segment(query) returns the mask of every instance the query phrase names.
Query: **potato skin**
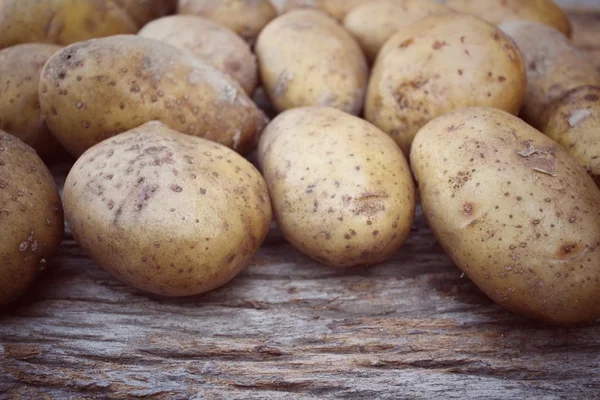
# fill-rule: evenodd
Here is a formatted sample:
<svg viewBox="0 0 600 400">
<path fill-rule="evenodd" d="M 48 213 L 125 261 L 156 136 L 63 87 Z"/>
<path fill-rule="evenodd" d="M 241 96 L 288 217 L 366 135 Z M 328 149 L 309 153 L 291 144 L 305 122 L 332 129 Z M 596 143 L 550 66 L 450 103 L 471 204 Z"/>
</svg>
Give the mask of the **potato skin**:
<svg viewBox="0 0 600 400">
<path fill-rule="evenodd" d="M 571 157 L 585 168 L 596 184 L 600 188 L 600 87 L 590 86 L 582 86 L 569 92 L 549 108 L 542 119 L 544 123 L 542 131 L 566 149 Z"/>
<path fill-rule="evenodd" d="M 0 49 L 22 43 L 37 42 L 51 43 L 65 45 L 92 38 L 137 32 L 137 27 L 125 11 L 110 1 L 106 0 L 5 0 L 0 6 Z"/>
<path fill-rule="evenodd" d="M 65 48 L 54 55 L 45 66 L 40 81 L 40 101 L 42 112 L 50 129 L 65 148 L 76 157 L 98 142 L 152 120 L 159 120 L 178 131 L 206 138 L 228 146 L 241 153 L 248 152 L 254 145 L 257 136 L 265 124 L 265 116 L 238 85 L 228 77 L 189 53 L 159 41 L 131 35 L 120 35 L 77 43 Z"/>
<path fill-rule="evenodd" d="M 263 85 L 275 108 L 279 111 L 305 106 L 325 106 L 337 108 L 356 116 L 362 108 L 368 77 L 368 68 L 360 47 L 348 33 L 331 18 L 318 10 L 304 9 L 294 11 L 276 18 L 261 33 L 257 41 L 255 49 L 259 62 L 259 66 Z M 288 43 L 295 43 L 292 48 Z"/>
<path fill-rule="evenodd" d="M 410 232 L 415 210 L 415 190 L 409 166 L 401 151 L 387 135 L 365 121 L 332 108 L 322 107 L 305 107 L 287 111 L 277 117 L 266 129 L 259 143 L 258 158 L 268 186 L 276 219 L 286 239 L 297 249 L 318 261 L 331 266 L 344 267 L 375 264 L 384 261 L 397 251 Z"/>
<path fill-rule="evenodd" d="M 347 14 L 360 5 L 374 1 L 372 0 L 271 0 L 271 2 L 274 6 L 279 14 L 283 14 L 299 8 L 311 8 L 320 10 L 328 14 L 339 21 L 343 21 Z"/>
<path fill-rule="evenodd" d="M 435 119 L 420 130 L 414 141 L 410 159 L 418 184 L 421 202 L 430 227 L 450 257 L 490 298 L 512 311 L 531 317 L 558 324 L 574 324 L 592 321 L 600 315 L 600 192 L 586 173 L 557 143 L 517 118 L 498 109 L 484 108 L 470 108 L 456 111 Z"/>
<path fill-rule="evenodd" d="M 138 34 L 143 37 L 160 40 L 181 49 L 189 51 L 221 72 L 225 73 L 238 82 L 247 94 L 251 95 L 256 87 L 258 78 L 258 68 L 256 58 L 245 41 L 231 30 L 208 19 L 189 15 L 176 15 L 158 19 L 146 25 Z"/>
<path fill-rule="evenodd" d="M 268 233 L 271 221 L 271 210 L 266 186 L 259 172 L 242 157 L 222 145 L 174 131 L 159 122 L 149 122 L 137 128 L 100 143 L 89 150 L 78 160 L 67 177 L 64 190 L 65 212 L 77 242 L 93 261 L 119 279 L 141 290 L 167 296 L 183 296 L 203 293 L 227 283 L 248 264 Z"/>
<path fill-rule="evenodd" d="M 515 44 L 497 28 L 473 16 L 456 14 L 449 14 L 427 18 L 418 24 L 399 30 L 382 48 L 376 61 L 371 75 L 365 103 L 365 118 L 393 137 L 404 152 L 408 156 L 412 141 L 418 130 L 433 118 L 459 108 L 474 106 L 496 107 L 512 113 L 517 113 L 521 107 L 526 88 L 525 68 L 519 51 Z"/>
<path fill-rule="evenodd" d="M 111 0 L 123 9 L 124 9 L 140 28 L 152 20 L 172 14 L 176 11 L 177 4 L 177 0 Z"/>
<path fill-rule="evenodd" d="M 452 10 L 434 0 L 379 0 L 366 3 L 352 9 L 346 16 L 344 20 L 344 26 L 355 38 L 371 63 L 375 60 L 380 49 L 389 38 L 400 29 L 412 25 L 429 16 L 450 13 Z"/>
<path fill-rule="evenodd" d="M 498 25 L 506 22 L 520 20 L 531 21 L 550 26 L 561 32 L 563 34 L 570 37 L 572 33 L 572 28 L 569 19 L 562 9 L 551 0 L 488 0 L 484 1 L 478 0 L 447 0 L 445 5 L 459 12 L 467 14 L 472 14 L 493 24 Z"/>
<path fill-rule="evenodd" d="M 191 14 L 201 16 L 212 20 L 232 30 L 249 41 L 253 41 L 267 24 L 277 16 L 276 11 L 268 0 L 227 0 L 223 1 L 207 0 L 179 0 L 178 14 Z"/>
<path fill-rule="evenodd" d="M 5 304 L 17 298 L 30 286 L 40 270 L 44 268 L 46 261 L 55 253 L 62 239 L 64 226 L 61 200 L 52 176 L 42 161 L 32 148 L 5 132 L 0 130 L 0 229 L 2 233 L 0 243 L 0 304 Z"/>
<path fill-rule="evenodd" d="M 0 129 L 15 136 L 34 148 L 42 158 L 47 159 L 61 151 L 60 146 L 47 127 L 45 122 L 41 116 L 38 93 L 38 84 L 41 71 L 47 60 L 60 49 L 59 45 L 32 43 L 13 46 L 0 51 Z"/>
<path fill-rule="evenodd" d="M 499 27 L 514 40 L 520 49 L 524 59 L 527 70 L 528 87 L 522 112 L 522 117 L 529 123 L 540 130 L 544 124 L 543 117 L 549 107 L 568 92 L 580 86 L 593 85 L 600 86 L 600 74 L 597 70 L 567 39 L 564 35 L 552 28 L 534 22 L 516 21 L 503 24 Z"/>
</svg>

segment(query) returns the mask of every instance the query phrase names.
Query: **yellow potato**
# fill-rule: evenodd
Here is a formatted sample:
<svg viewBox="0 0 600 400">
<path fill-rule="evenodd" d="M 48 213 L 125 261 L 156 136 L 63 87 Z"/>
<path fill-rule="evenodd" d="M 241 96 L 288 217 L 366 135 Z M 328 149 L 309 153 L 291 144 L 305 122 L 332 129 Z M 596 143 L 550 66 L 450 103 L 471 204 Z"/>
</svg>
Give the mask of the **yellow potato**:
<svg viewBox="0 0 600 400">
<path fill-rule="evenodd" d="M 271 210 L 266 186 L 259 172 L 245 159 L 226 147 L 203 139 L 179 133 L 158 122 L 150 122 L 137 128 L 100 143 L 89 150 L 76 162 L 67 178 L 64 189 L 65 212 L 77 242 L 93 261 L 119 279 L 141 290 L 168 296 L 182 296 L 198 294 L 214 289 L 230 281 L 248 264 L 268 233 L 271 221 Z"/>
<path fill-rule="evenodd" d="M 176 15 L 158 19 L 146 25 L 138 34 L 147 38 L 160 40 L 179 48 L 190 51 L 196 56 L 237 81 L 246 92 L 251 95 L 257 85 L 258 71 L 256 59 L 249 46 L 245 41 L 231 30 L 208 19 L 194 16 Z"/>
<path fill-rule="evenodd" d="M 134 33 L 138 30 L 136 25 L 125 11 L 110 1 L 106 0 L 5 0 L 0 6 L 0 49 L 22 43 L 37 42 L 52 43 L 64 45 L 92 38 L 128 33 Z"/>
<path fill-rule="evenodd" d="M 125 10 L 126 10 L 129 16 L 134 20 L 138 27 L 141 27 L 153 20 L 173 13 L 176 9 L 177 4 L 177 0 L 111 0 L 115 3 Z"/>
<path fill-rule="evenodd" d="M 367 64 L 359 46 L 349 34 L 331 18 L 319 11 L 307 9 L 294 11 L 277 18 L 263 30 L 257 41 L 255 49 L 258 59 L 263 85 L 275 108 L 280 111 L 303 106 L 330 106 L 355 115 L 359 113 L 362 107 L 368 77 Z"/>
<path fill-rule="evenodd" d="M 524 59 L 527 70 L 528 88 L 522 112 L 523 119 L 540 130 L 544 124 L 543 116 L 552 103 L 560 99 L 569 91 L 581 86 L 590 85 L 600 86 L 600 74 L 594 66 L 560 33 L 554 29 L 534 22 L 517 21 L 503 24 L 499 27 L 512 38 L 520 49 Z"/>
<path fill-rule="evenodd" d="M 38 93 L 38 84 L 41 71 L 47 60 L 60 49 L 59 45 L 32 43 L 13 46 L 0 51 L 0 129 L 10 133 L 34 148 L 42 158 L 49 158 L 61 151 L 60 146 L 47 127 L 40 113 L 40 107 Z"/>
<path fill-rule="evenodd" d="M 40 270 L 44 268 L 49 257 L 54 254 L 61 242 L 64 228 L 62 204 L 52 176 L 42 161 L 36 154 L 34 150 L 15 137 L 0 131 L 0 303 L 5 304 L 17 298 L 30 286 Z"/>
<path fill-rule="evenodd" d="M 40 101 L 42 112 L 50 129 L 65 148 L 74 156 L 78 156 L 98 142 L 152 120 L 159 120 L 178 131 L 206 138 L 228 146 L 241 153 L 245 153 L 251 150 L 266 121 L 264 115 L 239 86 L 225 75 L 187 52 L 158 41 L 131 35 L 121 35 L 77 43 L 65 48 L 54 55 L 45 66 L 40 81 Z"/>
<path fill-rule="evenodd" d="M 344 20 L 344 26 L 356 39 L 362 48 L 370 62 L 374 61 L 384 43 L 400 29 L 417 23 L 426 17 L 433 15 L 449 13 L 453 11 L 434 0 L 379 0 L 366 3 L 355 8 L 347 14 Z"/>
<path fill-rule="evenodd" d="M 515 44 L 497 28 L 473 16 L 456 14 L 428 17 L 420 23 L 399 30 L 382 48 L 372 71 L 365 103 L 365 118 L 393 137 L 408 156 L 412 141 L 418 130 L 433 118 L 456 109 L 472 106 L 486 106 L 499 108 L 515 114 L 520 110 L 526 88 L 526 73 L 520 53 Z"/>
<path fill-rule="evenodd" d="M 566 14 L 551 0 L 447 0 L 445 5 L 461 13 L 472 14 L 489 22 L 496 25 L 506 22 L 520 20 L 531 21 L 550 26 L 565 34 L 564 35 L 571 36 L 572 30 L 570 22 Z"/>
<path fill-rule="evenodd" d="M 476 283 L 478 287 L 497 303 L 517 313 L 558 324 L 574 324 L 594 321 L 600 314 L 600 192 L 590 177 L 557 143 L 512 115 L 497 109 L 485 108 L 469 108 L 455 111 L 435 119 L 420 130 L 414 141 L 410 159 L 418 184 L 421 202 L 430 227 L 448 254 L 460 269 Z"/>
<path fill-rule="evenodd" d="M 258 158 L 268 186 L 277 222 L 286 239 L 297 249 L 318 261 L 332 266 L 343 267 L 374 264 L 385 260 L 395 253 L 410 233 L 415 210 L 415 190 L 409 166 L 403 154 L 388 136 L 365 121 L 332 108 L 322 107 L 306 107 L 287 111 L 276 118 L 266 129 L 259 143 Z"/>
<path fill-rule="evenodd" d="M 220 1 L 214 0 L 179 0 L 178 13 L 183 14 L 191 14 L 201 16 L 212 20 L 234 31 L 241 36 L 250 41 L 254 40 L 265 26 L 276 16 L 276 11 L 268 0 L 224 0 Z"/>
<path fill-rule="evenodd" d="M 600 187 L 600 87 L 588 86 L 582 86 L 568 93 L 547 110 L 547 114 L 543 119 L 542 131 L 565 148 L 570 155 L 587 171 L 594 180 L 596 185 Z"/>
</svg>

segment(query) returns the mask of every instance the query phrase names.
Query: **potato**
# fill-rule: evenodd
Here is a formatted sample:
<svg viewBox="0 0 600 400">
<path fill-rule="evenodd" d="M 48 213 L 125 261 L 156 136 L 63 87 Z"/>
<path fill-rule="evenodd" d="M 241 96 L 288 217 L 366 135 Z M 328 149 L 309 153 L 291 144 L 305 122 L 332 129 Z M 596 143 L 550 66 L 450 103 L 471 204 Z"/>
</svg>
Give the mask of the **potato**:
<svg viewBox="0 0 600 400">
<path fill-rule="evenodd" d="M 177 0 L 111 0 L 115 3 L 125 10 L 126 10 L 129 16 L 134 20 L 138 27 L 141 27 L 153 20 L 171 14 L 176 11 L 177 4 Z"/>
<path fill-rule="evenodd" d="M 54 254 L 61 242 L 64 228 L 62 204 L 52 176 L 42 161 L 36 154 L 34 150 L 15 137 L 0 130 L 0 230 L 1 234 L 0 247 L 0 304 L 5 304 L 17 298 L 30 286 L 37 275 L 45 266 L 48 259 Z"/>
<path fill-rule="evenodd" d="M 520 20 L 532 21 L 553 27 L 567 36 L 571 36 L 572 32 L 571 24 L 566 14 L 551 0 L 447 0 L 445 5 L 459 12 L 474 15 L 496 25 L 506 22 Z"/>
<path fill-rule="evenodd" d="M 452 260 L 495 302 L 517 313 L 557 324 L 574 324 L 592 321 L 600 315 L 600 192 L 591 179 L 557 143 L 512 115 L 497 109 L 485 108 L 470 108 L 456 111 L 435 119 L 420 130 L 415 139 L 410 158 L 412 168 L 417 178 L 421 202 L 430 227 Z"/>
<path fill-rule="evenodd" d="M 261 175 L 248 161 L 224 146 L 199 138 L 179 133 L 158 122 L 149 122 L 137 128 L 100 143 L 87 151 L 76 163 L 67 177 L 64 190 L 64 203 L 66 216 L 71 225 L 75 240 L 92 260 L 120 280 L 144 291 L 167 296 L 183 296 L 203 293 L 223 285 L 232 279 L 248 264 L 268 233 L 271 221 L 271 210 L 267 188 Z"/>
<path fill-rule="evenodd" d="M 225 73 L 238 82 L 250 96 L 256 87 L 258 76 L 258 69 L 256 59 L 249 46 L 244 40 L 232 31 L 210 20 L 195 16 L 177 15 L 158 19 L 145 26 L 138 34 L 147 38 L 160 40 L 179 48 L 190 51 L 197 57 L 209 64 L 218 70 Z"/>
<path fill-rule="evenodd" d="M 247 40 L 252 41 L 256 38 L 261 31 L 272 19 L 276 17 L 276 11 L 268 0 L 179 0 L 178 13 L 183 14 L 191 14 L 201 16 L 210 19 L 231 29 Z"/>
<path fill-rule="evenodd" d="M 93 38 L 128 33 L 133 33 L 137 32 L 137 27 L 125 11 L 110 1 L 106 0 L 5 0 L 0 6 L 0 49 L 22 43 L 37 42 L 53 43 L 63 45 Z"/>
<path fill-rule="evenodd" d="M 324 107 L 306 107 L 287 111 L 276 118 L 267 127 L 259 143 L 258 159 L 268 186 L 277 222 L 286 239 L 297 249 L 319 262 L 338 267 L 375 264 L 384 261 L 397 251 L 410 232 L 415 210 L 415 190 L 409 166 L 401 151 L 387 135 L 365 121 L 332 108 Z"/>
<path fill-rule="evenodd" d="M 42 112 L 50 129 L 66 149 L 74 156 L 78 156 L 98 142 L 152 120 L 159 120 L 176 130 L 218 142 L 242 153 L 249 152 L 266 121 L 264 115 L 238 85 L 223 74 L 189 53 L 159 41 L 131 35 L 119 35 L 74 44 L 56 53 L 45 66 L 40 81 L 40 100 Z"/>
<path fill-rule="evenodd" d="M 523 118 L 536 128 L 541 129 L 544 124 L 543 116 L 552 103 L 560 99 L 569 91 L 581 86 L 590 85 L 600 85 L 600 74 L 592 64 L 560 33 L 554 29 L 537 23 L 520 21 L 516 21 L 500 25 L 501 29 L 515 40 L 523 55 L 527 69 L 528 88 L 522 112 Z"/>
<path fill-rule="evenodd" d="M 358 6 L 372 2 L 372 0 L 271 0 L 278 13 L 281 14 L 300 8 L 313 8 L 318 9 L 327 13 L 338 20 L 343 21 L 347 14 Z"/>
<path fill-rule="evenodd" d="M 484 106 L 495 107 L 516 114 L 521 107 L 526 88 L 526 74 L 521 55 L 514 43 L 495 27 L 473 16 L 454 14 L 426 18 L 420 23 L 399 30 L 382 48 L 374 66 L 370 80 L 365 103 L 365 118 L 393 137 L 404 152 L 408 155 L 412 141 L 418 130 L 433 118 L 456 109 L 472 106 Z"/>
<path fill-rule="evenodd" d="M 38 94 L 38 84 L 41 71 L 45 63 L 61 47 L 50 44 L 43 44 L 34 43 L 13 46 L 0 51 L 0 129 L 14 135 L 35 149 L 42 158 L 49 158 L 61 151 L 60 146 L 50 132 L 41 116 Z"/>
<path fill-rule="evenodd" d="M 355 115 L 361 111 L 368 78 L 367 64 L 359 46 L 348 33 L 331 18 L 316 10 L 307 9 L 294 11 L 277 18 L 263 30 L 257 41 L 255 49 L 258 59 L 263 85 L 275 108 L 280 111 L 303 106 L 327 106 L 337 108 Z"/>
<path fill-rule="evenodd" d="M 453 12 L 449 8 L 433 0 L 379 0 L 360 5 L 347 14 L 344 20 L 344 26 L 356 39 L 362 48 L 370 62 L 374 61 L 380 49 L 389 38 L 400 29 L 414 24 L 428 16 Z"/>
<path fill-rule="evenodd" d="M 552 105 L 548 110 L 541 130 L 565 148 L 575 161 L 585 168 L 600 188 L 600 87 L 588 86 L 583 86 L 573 90 Z"/>
</svg>

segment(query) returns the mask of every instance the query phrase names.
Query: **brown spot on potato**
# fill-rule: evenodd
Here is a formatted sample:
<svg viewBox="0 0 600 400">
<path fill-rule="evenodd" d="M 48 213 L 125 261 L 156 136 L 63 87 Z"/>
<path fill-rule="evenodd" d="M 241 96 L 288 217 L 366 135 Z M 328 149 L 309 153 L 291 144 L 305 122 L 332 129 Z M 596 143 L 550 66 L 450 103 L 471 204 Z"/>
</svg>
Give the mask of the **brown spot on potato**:
<svg viewBox="0 0 600 400">
<path fill-rule="evenodd" d="M 472 203 L 468 203 L 468 202 L 463 204 L 463 211 L 464 215 L 470 216 L 473 212 L 474 208 L 474 206 Z"/>
<path fill-rule="evenodd" d="M 414 42 L 414 38 L 410 38 L 402 42 L 399 46 L 399 48 L 406 48 L 413 44 Z"/>
<path fill-rule="evenodd" d="M 444 47 L 450 45 L 445 41 L 440 41 L 436 40 L 433 44 L 431 49 L 438 50 Z"/>
</svg>

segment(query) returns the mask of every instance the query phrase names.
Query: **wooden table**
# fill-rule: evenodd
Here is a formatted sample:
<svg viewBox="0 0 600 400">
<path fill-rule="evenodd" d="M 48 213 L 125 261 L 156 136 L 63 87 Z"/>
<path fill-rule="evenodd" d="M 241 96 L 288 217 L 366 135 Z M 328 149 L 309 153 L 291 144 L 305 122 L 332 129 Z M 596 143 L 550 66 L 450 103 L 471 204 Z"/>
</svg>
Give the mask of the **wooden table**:
<svg viewBox="0 0 600 400">
<path fill-rule="evenodd" d="M 553 328 L 512 315 L 487 299 L 445 256 L 419 214 L 410 239 L 393 259 L 376 267 L 345 270 L 331 269 L 315 264 L 289 246 L 275 228 L 249 268 L 227 286 L 205 295 L 181 299 L 166 299 L 147 295 L 124 285 L 94 265 L 68 235 L 52 265 L 22 300 L 0 310 L 0 398 L 41 399 L 45 398 L 270 399 L 344 398 L 359 399 L 440 398 L 563 398 L 586 399 L 600 398 L 600 321 L 580 329 Z M 577 11 L 571 14 L 576 30 L 574 41 L 600 68 L 600 12 Z M 64 178 L 66 167 L 57 166 L 54 175 Z"/>
</svg>

